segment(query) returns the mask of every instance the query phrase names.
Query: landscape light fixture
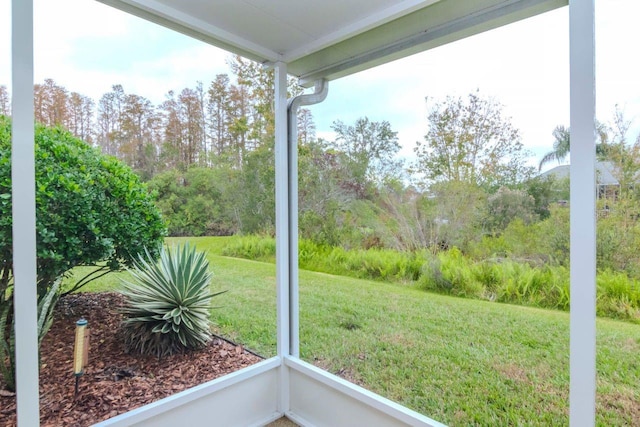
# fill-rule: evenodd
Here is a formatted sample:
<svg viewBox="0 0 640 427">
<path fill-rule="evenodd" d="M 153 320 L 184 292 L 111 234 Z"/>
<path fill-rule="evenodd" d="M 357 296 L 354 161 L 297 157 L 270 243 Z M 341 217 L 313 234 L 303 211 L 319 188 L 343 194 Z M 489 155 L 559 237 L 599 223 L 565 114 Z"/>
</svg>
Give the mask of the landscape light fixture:
<svg viewBox="0 0 640 427">
<path fill-rule="evenodd" d="M 82 317 L 76 323 L 74 353 L 74 363 L 73 363 L 75 379 L 75 391 L 74 395 L 77 396 L 78 392 L 79 382 L 80 377 L 83 373 L 83 369 L 88 355 L 88 342 L 86 334 L 88 321 Z"/>
</svg>

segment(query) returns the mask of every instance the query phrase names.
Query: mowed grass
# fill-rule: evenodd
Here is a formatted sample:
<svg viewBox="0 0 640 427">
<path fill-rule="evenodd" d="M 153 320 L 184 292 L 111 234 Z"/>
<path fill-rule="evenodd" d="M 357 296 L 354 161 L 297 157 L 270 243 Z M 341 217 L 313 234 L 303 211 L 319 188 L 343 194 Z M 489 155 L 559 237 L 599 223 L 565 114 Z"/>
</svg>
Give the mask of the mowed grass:
<svg viewBox="0 0 640 427">
<path fill-rule="evenodd" d="M 300 276 L 301 358 L 435 419 L 453 426 L 568 425 L 569 355 L 569 317 L 567 313 L 436 295 L 403 286 L 303 271 Z M 267 357 L 276 354 L 276 304 L 275 265 L 219 256 L 228 238 L 188 238 L 201 250 L 207 250 L 214 274 L 213 290 L 229 290 L 215 300 L 212 316 L 219 333 Z M 598 319 L 598 396 L 597 421 L 600 426 L 640 426 L 640 325 Z M 118 277 L 110 275 L 90 287 L 92 291 L 117 289 Z M 187 239 L 167 239 L 171 243 Z"/>
</svg>

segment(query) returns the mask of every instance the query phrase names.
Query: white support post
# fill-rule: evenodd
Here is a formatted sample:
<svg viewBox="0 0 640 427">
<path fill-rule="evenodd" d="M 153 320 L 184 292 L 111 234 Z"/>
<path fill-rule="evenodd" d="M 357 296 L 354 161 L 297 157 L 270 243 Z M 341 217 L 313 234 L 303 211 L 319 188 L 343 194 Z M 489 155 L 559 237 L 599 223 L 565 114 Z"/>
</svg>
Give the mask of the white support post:
<svg viewBox="0 0 640 427">
<path fill-rule="evenodd" d="M 286 64 L 279 62 L 274 65 L 275 71 L 275 161 L 276 213 L 276 271 L 277 293 L 277 352 L 281 360 L 281 367 L 278 408 L 280 414 L 289 411 L 289 385 L 288 368 L 284 363 L 284 358 L 290 354 L 290 303 L 289 299 L 290 285 L 289 259 L 290 255 L 289 236 L 289 186 L 288 155 L 287 90 L 287 71 Z"/>
<path fill-rule="evenodd" d="M 12 188 L 13 244 L 14 305 L 16 348 L 17 418 L 19 426 L 27 426 L 31 427 L 39 425 L 39 400 L 37 328 L 36 254 L 35 164 L 34 143 L 33 68 L 33 0 L 12 0 Z"/>
<path fill-rule="evenodd" d="M 570 0 L 570 123 L 571 138 L 570 199 L 571 302 L 570 325 L 570 427 L 587 427 L 595 425 L 596 368 L 596 312 L 595 308 L 596 288 L 596 264 L 595 157 L 595 47 L 594 0 Z"/>
</svg>

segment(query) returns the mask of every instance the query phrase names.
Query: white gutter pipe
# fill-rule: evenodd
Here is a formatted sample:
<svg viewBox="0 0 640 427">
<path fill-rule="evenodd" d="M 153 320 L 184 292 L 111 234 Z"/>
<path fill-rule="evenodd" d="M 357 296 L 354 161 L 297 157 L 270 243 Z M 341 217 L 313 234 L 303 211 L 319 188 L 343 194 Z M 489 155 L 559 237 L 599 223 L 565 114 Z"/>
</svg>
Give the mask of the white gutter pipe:
<svg viewBox="0 0 640 427">
<path fill-rule="evenodd" d="M 289 324 L 290 330 L 289 335 L 290 343 L 289 348 L 291 356 L 299 358 L 299 325 L 298 260 L 298 142 L 297 115 L 298 109 L 302 106 L 317 104 L 325 100 L 328 93 L 328 82 L 323 79 L 316 81 L 314 93 L 301 95 L 291 98 L 288 102 L 288 159 L 289 181 L 289 300 L 290 320 Z"/>
</svg>

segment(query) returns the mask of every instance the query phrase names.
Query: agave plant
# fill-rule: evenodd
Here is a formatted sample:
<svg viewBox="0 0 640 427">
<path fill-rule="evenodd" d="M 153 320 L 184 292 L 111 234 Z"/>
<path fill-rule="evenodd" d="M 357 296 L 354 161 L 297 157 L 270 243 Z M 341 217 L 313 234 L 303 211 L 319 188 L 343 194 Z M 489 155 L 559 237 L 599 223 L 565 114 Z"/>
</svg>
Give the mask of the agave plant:
<svg viewBox="0 0 640 427">
<path fill-rule="evenodd" d="M 210 283 L 212 274 L 209 270 L 209 264 L 204 253 L 198 251 L 187 243 L 183 247 L 163 248 L 160 254 L 160 260 L 156 263 L 147 251 L 146 257 L 140 255 L 130 270 L 132 280 L 124 280 L 122 293 L 127 301 L 123 311 L 125 318 L 123 325 L 126 350 L 130 352 L 153 355 L 160 357 L 187 350 L 202 348 L 211 340 L 210 323 L 210 303 L 212 298 L 224 292 L 210 293 Z"/>
</svg>

